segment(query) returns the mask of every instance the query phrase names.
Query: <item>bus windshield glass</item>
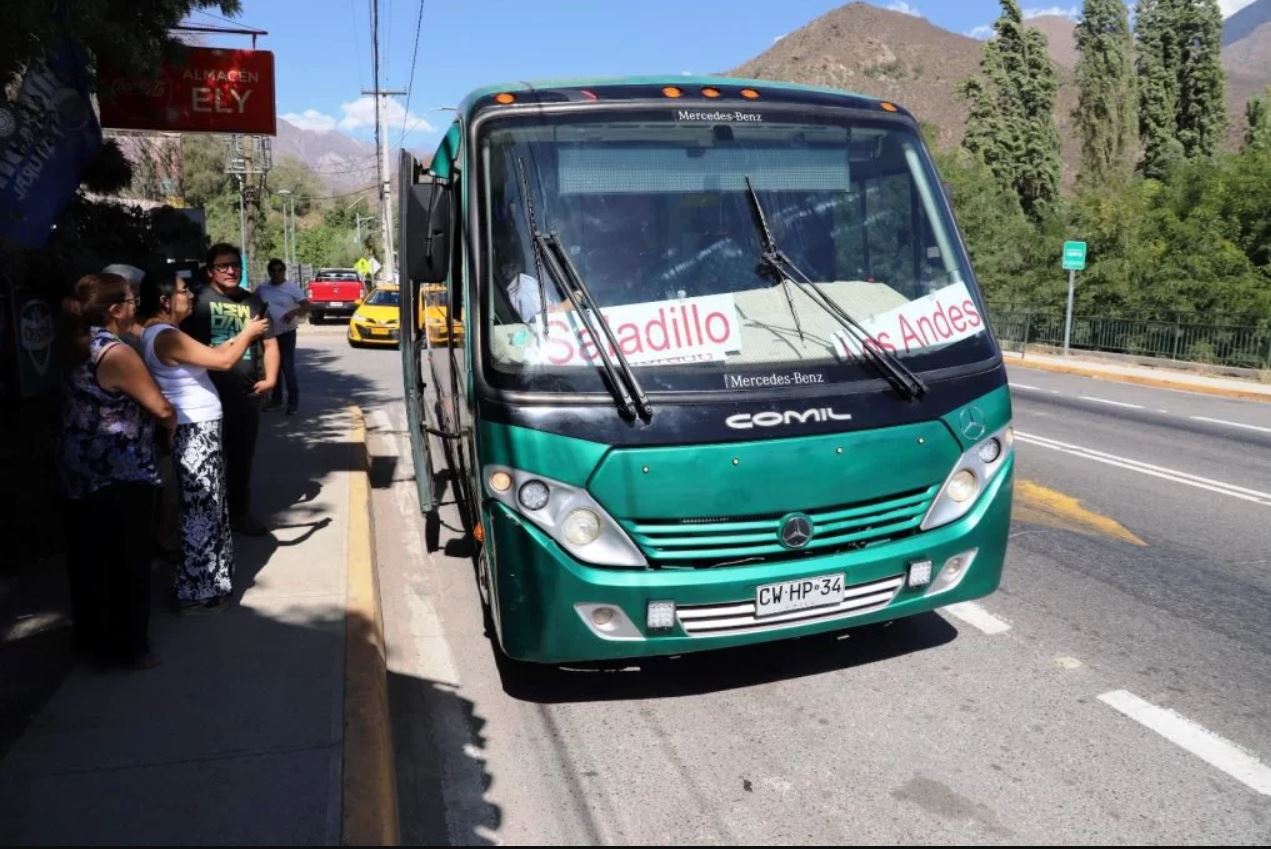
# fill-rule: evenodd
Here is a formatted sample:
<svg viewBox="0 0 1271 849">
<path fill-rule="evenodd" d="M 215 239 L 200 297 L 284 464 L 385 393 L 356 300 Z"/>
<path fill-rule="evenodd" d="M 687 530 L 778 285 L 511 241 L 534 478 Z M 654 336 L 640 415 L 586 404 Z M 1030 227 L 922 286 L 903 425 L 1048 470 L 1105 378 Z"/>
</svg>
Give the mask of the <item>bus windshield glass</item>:
<svg viewBox="0 0 1271 849">
<path fill-rule="evenodd" d="M 731 121 L 727 112 L 600 110 L 486 120 L 477 132 L 479 245 L 483 279 L 483 355 L 486 378 L 499 388 L 556 392 L 603 391 L 599 346 L 618 346 L 649 391 L 710 391 L 794 386 L 878 378 L 861 345 L 874 345 L 894 354 L 916 373 L 976 364 L 994 356 L 981 301 L 919 137 L 906 123 L 833 110 L 774 109 Z M 555 235 L 614 335 L 594 339 L 576 312 L 582 302 L 551 274 L 534 235 Z M 867 336 L 850 331 L 808 287 L 813 286 L 862 326 Z M 797 282 L 764 257 L 774 248 L 805 276 Z"/>
</svg>

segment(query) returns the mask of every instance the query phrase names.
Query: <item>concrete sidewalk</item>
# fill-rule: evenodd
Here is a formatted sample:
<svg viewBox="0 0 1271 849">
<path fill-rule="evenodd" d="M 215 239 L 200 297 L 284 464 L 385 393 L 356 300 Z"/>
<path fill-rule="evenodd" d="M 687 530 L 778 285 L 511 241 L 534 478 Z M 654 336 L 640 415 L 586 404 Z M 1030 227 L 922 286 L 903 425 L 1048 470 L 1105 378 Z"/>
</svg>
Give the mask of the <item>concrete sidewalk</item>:
<svg viewBox="0 0 1271 849">
<path fill-rule="evenodd" d="M 1162 388 L 1182 390 L 1238 399 L 1271 402 L 1271 383 L 1264 383 L 1249 379 L 1211 375 L 1190 371 L 1117 362 L 1091 357 L 1029 353 L 1025 355 L 1007 350 L 1003 355 L 1008 368 L 1028 368 Z"/>
<path fill-rule="evenodd" d="M 156 589 L 151 642 L 164 661 L 157 669 L 135 672 L 105 671 L 77 665 L 0 764 L 0 843 L 243 843 L 332 844 L 390 840 L 397 834 L 390 764 L 366 739 L 387 739 L 387 712 L 377 707 L 384 678 L 377 599 L 363 591 L 374 584 L 362 414 L 334 400 L 306 396 L 307 410 L 297 418 L 268 413 L 263 419 L 255 472 L 255 511 L 276 530 L 265 538 L 236 537 L 235 605 L 217 616 L 185 617 L 173 613 L 168 585 Z M 380 812 L 369 819 L 384 830 L 349 832 L 349 803 Z M 344 752 L 352 739 L 362 753 L 349 765 Z"/>
</svg>

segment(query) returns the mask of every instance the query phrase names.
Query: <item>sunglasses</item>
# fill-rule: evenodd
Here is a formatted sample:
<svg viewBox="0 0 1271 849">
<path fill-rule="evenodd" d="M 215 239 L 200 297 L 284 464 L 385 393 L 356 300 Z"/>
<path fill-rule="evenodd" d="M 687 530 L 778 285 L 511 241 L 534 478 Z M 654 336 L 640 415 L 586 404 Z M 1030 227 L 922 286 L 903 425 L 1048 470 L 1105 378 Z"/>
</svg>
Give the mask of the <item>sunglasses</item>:
<svg viewBox="0 0 1271 849">
<path fill-rule="evenodd" d="M 235 263 L 218 263 L 211 266 L 214 271 L 222 273 L 241 273 L 241 268 L 239 264 Z"/>
</svg>

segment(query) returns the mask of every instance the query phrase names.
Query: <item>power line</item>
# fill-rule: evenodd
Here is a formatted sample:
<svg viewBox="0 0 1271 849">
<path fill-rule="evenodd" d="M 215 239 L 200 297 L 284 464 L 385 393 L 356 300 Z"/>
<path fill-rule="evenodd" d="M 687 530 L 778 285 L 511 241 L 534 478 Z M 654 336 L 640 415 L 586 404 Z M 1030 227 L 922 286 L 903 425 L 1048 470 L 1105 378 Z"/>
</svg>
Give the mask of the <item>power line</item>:
<svg viewBox="0 0 1271 849">
<path fill-rule="evenodd" d="M 406 100 L 401 134 L 399 138 L 398 148 L 403 146 L 406 133 L 406 124 L 410 116 L 409 110 L 417 57 L 425 0 L 419 0 L 417 19 L 410 69 L 408 80 Z"/>
</svg>

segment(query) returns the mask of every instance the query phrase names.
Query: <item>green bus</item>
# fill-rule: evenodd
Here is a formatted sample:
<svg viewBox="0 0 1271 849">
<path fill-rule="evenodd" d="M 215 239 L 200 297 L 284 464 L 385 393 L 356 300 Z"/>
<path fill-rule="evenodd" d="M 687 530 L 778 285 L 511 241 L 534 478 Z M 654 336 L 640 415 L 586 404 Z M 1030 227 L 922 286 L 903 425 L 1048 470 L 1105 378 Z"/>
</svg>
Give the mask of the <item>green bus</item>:
<svg viewBox="0 0 1271 849">
<path fill-rule="evenodd" d="M 1014 461 L 1008 376 L 950 206 L 914 118 L 896 104 L 830 89 L 726 78 L 667 77 L 509 84 L 481 89 L 466 98 L 427 168 L 402 150 L 399 180 L 403 373 L 419 496 L 434 544 L 442 490 L 453 493 L 499 650 L 515 660 L 554 663 L 667 655 L 797 637 L 904 617 L 989 594 L 1000 584 L 1010 517 Z M 463 329 L 435 347 L 415 315 L 422 285 L 447 286 L 449 319 Z"/>
</svg>

